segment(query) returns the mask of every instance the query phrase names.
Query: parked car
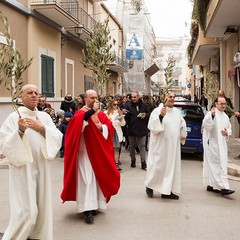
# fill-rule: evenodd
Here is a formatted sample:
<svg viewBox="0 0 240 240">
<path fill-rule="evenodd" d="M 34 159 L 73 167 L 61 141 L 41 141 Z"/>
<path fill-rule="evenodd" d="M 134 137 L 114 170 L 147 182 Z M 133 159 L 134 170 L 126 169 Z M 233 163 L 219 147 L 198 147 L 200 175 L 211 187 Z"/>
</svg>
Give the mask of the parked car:
<svg viewBox="0 0 240 240">
<path fill-rule="evenodd" d="M 178 108 L 181 112 L 182 115 L 186 122 L 187 128 L 187 133 L 188 133 L 186 141 L 184 145 L 181 145 L 181 150 L 182 152 L 202 154 L 203 153 L 202 134 L 201 130 L 203 118 L 204 118 L 204 113 L 201 106 L 199 104 L 188 101 L 180 102 L 178 102 L 178 101 L 174 103 L 174 107 Z"/>
</svg>

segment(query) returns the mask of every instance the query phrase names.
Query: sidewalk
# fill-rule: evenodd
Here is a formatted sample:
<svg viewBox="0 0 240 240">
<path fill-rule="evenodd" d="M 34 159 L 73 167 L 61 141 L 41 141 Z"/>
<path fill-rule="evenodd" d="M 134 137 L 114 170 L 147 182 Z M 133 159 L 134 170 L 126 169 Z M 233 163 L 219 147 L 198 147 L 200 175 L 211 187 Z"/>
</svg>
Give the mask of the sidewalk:
<svg viewBox="0 0 240 240">
<path fill-rule="evenodd" d="M 229 156 L 228 163 L 228 174 L 234 177 L 236 177 L 240 178 L 240 139 L 238 138 L 236 138 L 230 137 L 228 144 L 228 158 Z"/>
</svg>

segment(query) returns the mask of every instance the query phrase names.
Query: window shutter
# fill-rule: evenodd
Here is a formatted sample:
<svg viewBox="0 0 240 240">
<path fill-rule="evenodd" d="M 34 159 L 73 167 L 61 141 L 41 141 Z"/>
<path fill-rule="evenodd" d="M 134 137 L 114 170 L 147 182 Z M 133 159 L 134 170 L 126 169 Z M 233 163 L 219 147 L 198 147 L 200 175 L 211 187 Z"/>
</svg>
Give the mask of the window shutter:
<svg viewBox="0 0 240 240">
<path fill-rule="evenodd" d="M 47 97 L 54 97 L 55 93 L 54 95 L 54 58 L 46 56 L 47 55 L 41 55 L 41 72 L 42 80 L 41 78 L 42 91 L 41 91 L 43 95 L 44 95 Z"/>
<path fill-rule="evenodd" d="M 54 97 L 54 59 L 51 57 L 49 57 L 48 60 L 47 76 L 48 82 L 47 80 L 48 92 L 48 96 L 46 97 Z"/>
<path fill-rule="evenodd" d="M 43 55 L 41 55 L 41 78 L 42 76 L 41 82 L 42 88 L 41 93 L 46 96 L 47 96 L 47 56 Z"/>
</svg>

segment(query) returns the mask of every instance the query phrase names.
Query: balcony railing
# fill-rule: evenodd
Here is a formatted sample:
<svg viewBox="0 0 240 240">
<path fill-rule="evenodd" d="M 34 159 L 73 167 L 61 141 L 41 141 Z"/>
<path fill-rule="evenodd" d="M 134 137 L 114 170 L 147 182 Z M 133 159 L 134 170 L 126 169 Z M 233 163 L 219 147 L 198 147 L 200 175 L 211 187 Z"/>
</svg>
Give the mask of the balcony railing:
<svg viewBox="0 0 240 240">
<path fill-rule="evenodd" d="M 128 62 L 122 59 L 120 55 L 119 56 L 116 52 L 112 52 L 115 54 L 115 58 L 113 62 L 109 64 L 108 68 L 109 66 L 109 70 L 110 69 L 113 71 L 121 73 L 126 72 L 129 67 L 128 66 Z"/>
<path fill-rule="evenodd" d="M 85 28 L 90 31 L 94 30 L 93 29 L 93 27 L 96 21 L 84 10 L 80 7 L 79 8 L 79 3 L 76 1 L 68 1 L 64 2 L 62 1 L 59 3 L 62 8 L 77 19 L 80 23 L 84 25 L 84 29 Z"/>
<path fill-rule="evenodd" d="M 128 64 L 127 61 L 123 60 L 120 55 L 119 55 L 115 53 L 114 52 L 115 56 L 115 62 L 114 60 L 113 64 L 116 64 L 120 67 L 127 69 L 128 68 Z"/>
<path fill-rule="evenodd" d="M 84 28 L 91 32 L 96 21 L 84 10 L 80 7 L 78 1 L 74 0 L 64 1 L 43 0 L 32 0 L 31 3 L 34 4 L 49 5 L 47 4 L 55 5 L 61 8 L 78 21 L 79 21 L 79 23 L 84 25 Z"/>
</svg>

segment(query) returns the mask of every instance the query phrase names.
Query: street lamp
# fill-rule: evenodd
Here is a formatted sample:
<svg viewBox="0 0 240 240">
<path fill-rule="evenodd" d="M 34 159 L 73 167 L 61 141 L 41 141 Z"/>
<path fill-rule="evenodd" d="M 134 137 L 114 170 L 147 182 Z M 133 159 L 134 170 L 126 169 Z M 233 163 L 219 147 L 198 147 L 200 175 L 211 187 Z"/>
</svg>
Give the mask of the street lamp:
<svg viewBox="0 0 240 240">
<path fill-rule="evenodd" d="M 75 33 L 78 37 L 83 33 L 84 25 L 83 24 L 78 24 L 80 25 L 74 26 L 74 29 Z"/>
</svg>

